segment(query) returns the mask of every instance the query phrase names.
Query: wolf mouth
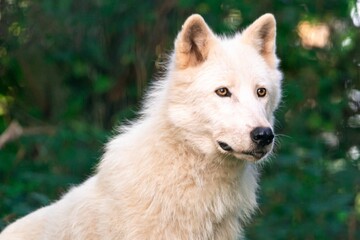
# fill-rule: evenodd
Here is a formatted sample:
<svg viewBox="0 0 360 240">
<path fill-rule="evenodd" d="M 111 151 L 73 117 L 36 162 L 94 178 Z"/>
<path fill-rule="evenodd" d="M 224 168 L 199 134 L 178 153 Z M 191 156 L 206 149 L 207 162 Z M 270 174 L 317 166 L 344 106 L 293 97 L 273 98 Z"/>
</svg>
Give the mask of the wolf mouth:
<svg viewBox="0 0 360 240">
<path fill-rule="evenodd" d="M 227 143 L 220 141 L 218 141 L 218 145 L 221 146 L 219 147 L 225 151 L 230 152 L 234 151 L 233 150 Z"/>
<path fill-rule="evenodd" d="M 248 155 L 254 157 L 256 159 L 260 159 L 265 156 L 268 152 L 268 151 L 261 150 L 257 149 L 254 149 L 250 151 L 247 151 L 235 152 L 232 147 L 230 147 L 227 143 L 220 141 L 218 141 L 218 145 L 219 145 L 221 149 L 227 152 L 236 154 L 239 153 L 244 155 Z"/>
<path fill-rule="evenodd" d="M 265 151 L 253 150 L 251 151 L 242 151 L 241 153 L 245 155 L 249 155 L 255 157 L 253 158 L 259 159 L 266 155 L 268 153 Z"/>
</svg>

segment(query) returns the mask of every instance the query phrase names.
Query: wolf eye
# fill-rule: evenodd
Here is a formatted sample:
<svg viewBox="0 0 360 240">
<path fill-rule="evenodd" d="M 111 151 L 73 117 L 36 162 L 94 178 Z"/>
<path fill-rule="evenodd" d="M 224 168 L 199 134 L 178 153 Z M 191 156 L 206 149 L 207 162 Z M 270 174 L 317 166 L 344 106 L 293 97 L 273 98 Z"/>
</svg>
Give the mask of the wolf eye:
<svg viewBox="0 0 360 240">
<path fill-rule="evenodd" d="M 220 88 L 215 91 L 215 92 L 218 96 L 223 97 L 230 97 L 231 95 L 230 91 L 226 88 Z"/>
<path fill-rule="evenodd" d="M 259 88 L 258 87 L 257 92 L 258 97 L 265 97 L 267 93 L 267 92 L 266 88 Z"/>
</svg>

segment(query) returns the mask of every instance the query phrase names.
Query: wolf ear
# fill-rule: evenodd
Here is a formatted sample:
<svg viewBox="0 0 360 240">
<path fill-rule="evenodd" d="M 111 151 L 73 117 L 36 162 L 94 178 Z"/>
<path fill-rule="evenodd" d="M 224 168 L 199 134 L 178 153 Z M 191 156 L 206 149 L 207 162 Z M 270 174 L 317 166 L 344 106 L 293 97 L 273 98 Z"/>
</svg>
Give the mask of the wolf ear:
<svg viewBox="0 0 360 240">
<path fill-rule="evenodd" d="M 276 47 L 276 23 L 275 19 L 273 15 L 268 13 L 260 17 L 253 23 L 247 28 L 246 28 L 242 34 L 242 39 L 244 43 L 252 45 L 264 58 L 267 63 L 268 63 L 271 68 L 276 68 L 278 64 L 278 60 L 275 53 Z"/>
<path fill-rule="evenodd" d="M 213 33 L 200 15 L 194 14 L 189 17 L 185 22 L 182 27 L 182 29 L 178 35 L 175 41 L 175 59 L 177 68 L 184 69 L 191 66 L 195 66 L 205 61 L 207 58 L 212 40 L 215 38 Z"/>
</svg>

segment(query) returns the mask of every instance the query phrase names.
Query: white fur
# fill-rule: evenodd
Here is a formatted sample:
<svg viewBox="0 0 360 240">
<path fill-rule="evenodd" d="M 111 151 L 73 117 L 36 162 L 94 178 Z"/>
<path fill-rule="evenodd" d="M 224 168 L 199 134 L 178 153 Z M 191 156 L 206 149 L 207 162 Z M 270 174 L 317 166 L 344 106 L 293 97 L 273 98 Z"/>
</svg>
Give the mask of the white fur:
<svg viewBox="0 0 360 240">
<path fill-rule="evenodd" d="M 256 197 L 258 173 L 255 158 L 241 153 L 253 147 L 249 131 L 258 126 L 273 127 L 273 113 L 280 100 L 281 75 L 277 68 L 277 59 L 275 53 L 275 22 L 271 14 L 267 14 L 258 20 L 242 33 L 229 38 L 214 35 L 199 15 L 193 15 L 186 21 L 175 43 L 175 50 L 168 65 L 166 76 L 153 87 L 146 100 L 141 117 L 130 125 L 122 128 L 119 134 L 109 142 L 96 174 L 81 185 L 72 189 L 58 201 L 24 217 L 7 227 L 0 236 L 0 240 L 33 239 L 118 239 L 124 240 L 145 239 L 187 239 L 191 240 L 216 239 L 237 239 L 242 236 L 243 225 L 250 217 L 257 206 Z M 232 98 L 220 97 L 214 91 L 221 87 L 227 87 L 232 93 Z M 231 154 L 218 147 L 217 140 L 229 143 L 234 150 Z M 265 87 L 269 93 L 263 99 L 256 96 L 257 87 Z M 267 150 L 271 151 L 272 143 Z"/>
</svg>

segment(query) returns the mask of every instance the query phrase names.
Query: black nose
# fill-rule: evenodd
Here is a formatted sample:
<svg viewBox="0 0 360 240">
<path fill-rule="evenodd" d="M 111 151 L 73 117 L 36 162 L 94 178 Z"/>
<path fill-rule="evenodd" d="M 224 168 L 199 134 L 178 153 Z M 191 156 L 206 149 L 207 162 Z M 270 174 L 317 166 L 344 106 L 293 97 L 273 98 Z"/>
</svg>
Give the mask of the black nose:
<svg viewBox="0 0 360 240">
<path fill-rule="evenodd" d="M 273 131 L 268 127 L 255 127 L 250 133 L 251 138 L 253 142 L 262 147 L 263 147 L 270 144 L 273 141 L 274 137 Z"/>
</svg>

